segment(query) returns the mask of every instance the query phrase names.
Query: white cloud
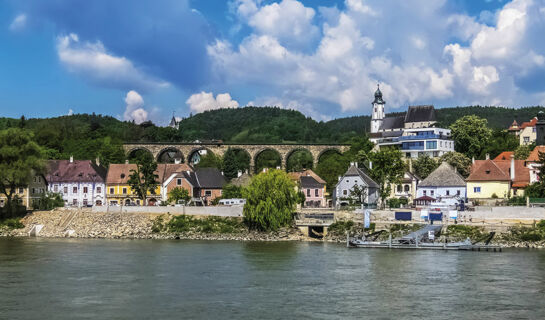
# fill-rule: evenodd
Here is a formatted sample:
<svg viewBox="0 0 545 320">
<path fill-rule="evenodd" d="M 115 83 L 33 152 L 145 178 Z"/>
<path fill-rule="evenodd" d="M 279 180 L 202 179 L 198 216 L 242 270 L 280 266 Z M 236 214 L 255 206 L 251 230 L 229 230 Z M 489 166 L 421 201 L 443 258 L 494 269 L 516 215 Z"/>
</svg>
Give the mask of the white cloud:
<svg viewBox="0 0 545 320">
<path fill-rule="evenodd" d="M 142 90 L 168 86 L 167 82 L 157 80 L 147 75 L 134 66 L 132 62 L 124 57 L 118 57 L 108 53 L 102 43 L 98 41 L 94 43 L 88 42 L 80 42 L 79 37 L 72 33 L 68 35 L 57 37 L 57 53 L 60 61 L 68 70 L 81 76 L 93 83 L 110 87 L 116 87 L 121 89 L 134 88 L 138 88 Z"/>
<path fill-rule="evenodd" d="M 229 93 L 218 94 L 215 99 L 212 92 L 205 92 L 203 91 L 199 93 L 193 94 L 186 100 L 186 104 L 189 106 L 190 110 L 198 113 L 203 111 L 224 108 L 236 108 L 240 105 L 237 101 L 232 99 Z"/>
<path fill-rule="evenodd" d="M 251 32 L 237 45 L 221 39 L 208 47 L 208 53 L 213 62 L 216 75 L 223 85 L 251 84 L 266 93 L 266 97 L 255 96 L 253 102 L 277 102 L 284 106 L 303 106 L 307 114 L 336 114 L 336 105 L 344 112 L 366 113 L 370 109 L 376 85 L 379 81 L 390 111 L 404 107 L 408 104 L 431 103 L 443 105 L 481 104 L 534 105 L 543 99 L 545 92 L 543 88 L 534 94 L 524 94 L 521 100 L 519 82 L 530 82 L 545 72 L 545 44 L 542 39 L 545 28 L 545 0 L 513 0 L 494 13 L 483 13 L 481 18 L 459 13 L 452 13 L 446 0 L 433 1 L 417 0 L 404 2 L 389 0 L 377 2 L 361 0 L 345 0 L 345 8 L 319 8 L 320 19 L 305 17 L 302 3 L 292 0 L 289 4 L 302 10 L 287 10 L 282 5 L 288 0 L 263 6 L 254 1 L 239 1 L 239 16 L 243 16 Z M 284 22 L 298 18 L 300 23 L 311 24 L 322 30 L 321 36 L 315 40 L 314 49 L 302 51 L 282 37 L 286 31 L 270 29 L 278 15 Z M 264 19 L 252 22 L 258 14 L 263 14 Z"/>
<path fill-rule="evenodd" d="M 124 100 L 126 104 L 126 108 L 123 117 L 124 120 L 130 121 L 134 121 L 138 124 L 143 122 L 148 119 L 148 112 L 144 108 L 144 101 L 142 97 L 137 91 L 131 90 L 126 95 Z"/>
<path fill-rule="evenodd" d="M 9 26 L 9 30 L 12 31 L 17 31 L 22 29 L 26 26 L 27 22 L 27 15 L 25 14 L 18 14 L 13 20 Z"/>
</svg>

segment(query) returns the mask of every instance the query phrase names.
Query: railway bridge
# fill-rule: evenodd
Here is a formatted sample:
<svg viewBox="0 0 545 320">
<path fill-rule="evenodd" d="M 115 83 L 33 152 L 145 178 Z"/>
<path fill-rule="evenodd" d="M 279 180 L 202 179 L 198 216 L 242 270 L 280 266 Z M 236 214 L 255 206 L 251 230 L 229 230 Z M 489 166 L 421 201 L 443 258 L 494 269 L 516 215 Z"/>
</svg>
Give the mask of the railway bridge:
<svg viewBox="0 0 545 320">
<path fill-rule="evenodd" d="M 139 150 L 142 150 L 151 153 L 158 162 L 173 162 L 178 161 L 192 163 L 198 161 L 200 155 L 210 152 L 221 157 L 226 153 L 228 149 L 242 150 L 248 154 L 250 159 L 250 171 L 254 171 L 256 160 L 263 151 L 271 150 L 277 153 L 281 161 L 281 168 L 285 170 L 288 159 L 294 152 L 302 150 L 307 151 L 312 155 L 314 168 L 315 168 L 324 153 L 333 151 L 340 153 L 347 151 L 350 145 L 342 144 L 235 144 L 215 142 L 208 143 L 202 142 L 195 142 L 193 143 L 125 143 L 123 146 L 125 152 L 129 157 Z"/>
</svg>

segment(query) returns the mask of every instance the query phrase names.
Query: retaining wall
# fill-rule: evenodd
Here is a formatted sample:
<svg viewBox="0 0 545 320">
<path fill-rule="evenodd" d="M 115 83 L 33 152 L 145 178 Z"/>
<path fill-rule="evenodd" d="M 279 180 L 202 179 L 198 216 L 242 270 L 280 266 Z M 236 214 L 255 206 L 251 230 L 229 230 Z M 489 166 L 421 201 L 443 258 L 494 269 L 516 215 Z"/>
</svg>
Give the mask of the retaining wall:
<svg viewBox="0 0 545 320">
<path fill-rule="evenodd" d="M 167 214 L 179 215 L 183 214 L 190 215 L 216 216 L 231 217 L 242 217 L 243 206 L 216 206 L 196 207 L 190 206 L 184 207 L 162 206 L 145 206 L 141 207 L 137 206 L 94 206 L 92 210 L 94 212 L 130 213 L 146 213 Z"/>
</svg>

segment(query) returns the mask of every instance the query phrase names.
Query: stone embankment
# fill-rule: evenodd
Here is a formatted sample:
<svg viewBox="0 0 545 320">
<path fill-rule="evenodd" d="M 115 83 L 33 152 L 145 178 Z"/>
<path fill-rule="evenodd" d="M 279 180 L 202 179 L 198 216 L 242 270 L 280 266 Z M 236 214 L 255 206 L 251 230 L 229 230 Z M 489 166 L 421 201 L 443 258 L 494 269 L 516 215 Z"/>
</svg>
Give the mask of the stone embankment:
<svg viewBox="0 0 545 320">
<path fill-rule="evenodd" d="M 52 211 L 35 211 L 20 220 L 26 226 L 22 229 L 6 230 L 0 230 L 0 236 L 27 236 L 34 225 L 44 225 L 43 229 L 39 232 L 39 237 L 68 237 L 67 230 L 74 230 L 69 237 L 85 238 L 145 239 L 180 239 L 203 240 L 228 240 L 251 241 L 294 241 L 313 240 L 304 236 L 295 228 L 288 228 L 275 232 L 268 233 L 247 231 L 231 234 L 223 234 L 201 233 L 192 231 L 179 233 L 156 233 L 152 232 L 153 221 L 162 214 L 151 213 L 93 212 L 89 209 L 82 209 L 78 210 L 65 208 L 60 208 Z"/>
</svg>

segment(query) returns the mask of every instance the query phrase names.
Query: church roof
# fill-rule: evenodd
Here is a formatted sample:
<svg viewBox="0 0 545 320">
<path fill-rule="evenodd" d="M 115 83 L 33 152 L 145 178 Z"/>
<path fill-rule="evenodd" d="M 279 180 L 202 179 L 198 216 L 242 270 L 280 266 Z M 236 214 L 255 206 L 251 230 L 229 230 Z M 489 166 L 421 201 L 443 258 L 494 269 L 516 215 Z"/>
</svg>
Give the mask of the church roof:
<svg viewBox="0 0 545 320">
<path fill-rule="evenodd" d="M 415 122 L 432 121 L 436 121 L 436 115 L 435 110 L 433 105 L 422 105 L 418 106 L 409 106 L 407 113 L 406 113 L 404 121 L 407 122 Z"/>
<path fill-rule="evenodd" d="M 404 127 L 405 117 L 403 116 L 398 116 L 396 117 L 387 117 L 383 119 L 383 122 L 380 128 L 381 130 L 385 130 L 400 129 Z"/>
<path fill-rule="evenodd" d="M 374 94 L 375 98 L 373 102 L 374 105 L 374 103 L 381 104 L 385 104 L 385 101 L 383 100 L 382 93 L 380 90 L 379 85 L 377 85 L 377 89 Z"/>
</svg>

